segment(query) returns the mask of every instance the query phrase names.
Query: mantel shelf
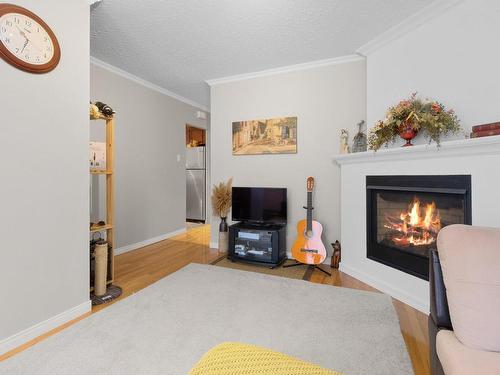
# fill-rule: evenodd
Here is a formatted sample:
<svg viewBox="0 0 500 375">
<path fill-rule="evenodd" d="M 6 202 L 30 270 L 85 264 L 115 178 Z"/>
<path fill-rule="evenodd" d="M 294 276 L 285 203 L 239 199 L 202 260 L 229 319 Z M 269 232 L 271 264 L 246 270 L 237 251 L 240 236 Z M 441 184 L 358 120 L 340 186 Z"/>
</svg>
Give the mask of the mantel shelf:
<svg viewBox="0 0 500 375">
<path fill-rule="evenodd" d="M 113 225 L 107 224 L 106 225 L 96 226 L 90 229 L 90 233 L 100 232 L 101 231 L 113 229 Z"/>
<path fill-rule="evenodd" d="M 113 173 L 112 171 L 108 170 L 101 170 L 91 169 L 90 172 L 92 174 L 104 174 L 109 175 Z"/>
<path fill-rule="evenodd" d="M 465 139 L 442 142 L 439 147 L 435 144 L 418 145 L 411 147 L 400 147 L 381 149 L 376 152 L 370 151 L 356 153 L 335 155 L 333 158 L 334 162 L 339 165 L 389 161 L 398 161 L 416 158 L 421 159 L 425 158 L 448 157 L 494 154 L 500 154 L 500 136 L 490 136 L 481 138 Z"/>
</svg>

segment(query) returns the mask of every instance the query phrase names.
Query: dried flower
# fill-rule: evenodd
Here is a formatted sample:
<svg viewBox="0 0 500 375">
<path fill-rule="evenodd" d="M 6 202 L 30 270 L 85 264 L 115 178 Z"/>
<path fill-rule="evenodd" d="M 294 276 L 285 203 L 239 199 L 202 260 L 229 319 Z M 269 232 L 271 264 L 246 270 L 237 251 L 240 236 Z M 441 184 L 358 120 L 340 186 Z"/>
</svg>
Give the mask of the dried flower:
<svg viewBox="0 0 500 375">
<path fill-rule="evenodd" d="M 434 103 L 431 104 L 431 108 L 434 113 L 439 114 L 442 110 L 443 109 L 439 103 L 434 102 Z"/>
<path fill-rule="evenodd" d="M 222 218 L 227 216 L 231 207 L 232 201 L 232 177 L 226 183 L 222 182 L 217 185 L 214 185 L 212 192 L 211 200 L 214 214 Z"/>
</svg>

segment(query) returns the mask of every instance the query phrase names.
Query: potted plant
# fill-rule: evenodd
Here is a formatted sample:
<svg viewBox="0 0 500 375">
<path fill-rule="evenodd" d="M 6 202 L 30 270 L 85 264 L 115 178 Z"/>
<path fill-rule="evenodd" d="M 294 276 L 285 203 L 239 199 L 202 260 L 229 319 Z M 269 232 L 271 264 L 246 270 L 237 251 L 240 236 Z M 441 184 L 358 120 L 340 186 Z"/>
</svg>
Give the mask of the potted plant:
<svg viewBox="0 0 500 375">
<path fill-rule="evenodd" d="M 219 227 L 219 236 L 218 247 L 220 252 L 223 253 L 227 252 L 228 246 L 228 227 L 226 219 L 232 204 L 232 177 L 226 183 L 222 182 L 217 185 L 214 185 L 211 199 L 212 203 L 213 213 L 221 218 L 221 221 Z"/>
<path fill-rule="evenodd" d="M 420 132 L 429 139 L 429 143 L 435 141 L 439 147 L 442 135 L 454 134 L 458 133 L 461 129 L 459 121 L 455 113 L 452 109 L 448 110 L 439 102 L 430 100 L 420 100 L 415 92 L 409 98 L 401 101 L 397 105 L 390 107 L 384 120 L 381 120 L 371 129 L 368 141 L 370 149 L 377 150 L 385 144 L 393 143 L 399 137 L 403 138 L 406 142 L 402 147 L 412 146 L 411 140 Z"/>
</svg>

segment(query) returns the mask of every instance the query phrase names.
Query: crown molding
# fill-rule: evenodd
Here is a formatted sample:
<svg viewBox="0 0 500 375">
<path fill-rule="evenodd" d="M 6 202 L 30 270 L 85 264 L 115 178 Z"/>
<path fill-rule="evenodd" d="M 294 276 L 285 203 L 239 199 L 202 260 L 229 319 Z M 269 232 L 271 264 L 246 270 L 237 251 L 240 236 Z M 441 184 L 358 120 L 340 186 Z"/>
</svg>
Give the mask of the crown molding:
<svg viewBox="0 0 500 375">
<path fill-rule="evenodd" d="M 450 9 L 463 2 L 465 0 L 437 0 L 422 9 L 416 13 L 405 19 L 400 23 L 392 27 L 356 50 L 356 52 L 364 56 L 366 56 L 408 33 L 416 29 L 420 26 L 441 15 Z"/>
<path fill-rule="evenodd" d="M 209 108 L 166 89 L 143 79 L 125 71 L 117 67 L 96 58 L 91 56 L 90 61 L 92 65 L 98 66 L 122 77 L 130 80 L 141 85 L 165 95 L 197 108 L 201 110 L 209 113 L 210 112 Z"/>
<path fill-rule="evenodd" d="M 365 57 L 358 55 L 347 55 L 329 59 L 319 60 L 276 68 L 260 71 L 236 75 L 230 76 L 207 80 L 205 82 L 210 86 L 245 80 L 256 78 L 269 76 L 286 73 L 310 69 L 334 65 L 347 63 L 364 60 Z"/>
<path fill-rule="evenodd" d="M 89 5 L 93 5 L 94 4 L 103 1 L 101 0 L 86 0 Z"/>
</svg>

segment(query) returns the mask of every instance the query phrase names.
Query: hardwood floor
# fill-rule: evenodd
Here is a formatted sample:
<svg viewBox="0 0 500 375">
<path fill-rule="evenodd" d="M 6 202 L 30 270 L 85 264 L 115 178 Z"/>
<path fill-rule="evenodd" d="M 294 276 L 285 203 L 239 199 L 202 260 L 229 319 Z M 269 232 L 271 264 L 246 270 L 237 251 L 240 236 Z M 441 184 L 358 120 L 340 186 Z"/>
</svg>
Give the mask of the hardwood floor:
<svg viewBox="0 0 500 375">
<path fill-rule="evenodd" d="M 209 248 L 210 230 L 209 226 L 200 226 L 189 229 L 187 233 L 179 235 L 170 239 L 133 251 L 117 256 L 115 262 L 115 284 L 123 287 L 123 294 L 118 300 L 137 292 L 158 280 L 192 262 L 205 264 L 210 263 L 220 257 L 217 251 Z M 430 375 L 428 355 L 427 317 L 422 313 L 397 300 L 393 299 L 393 303 L 397 312 L 403 336 L 412 362 L 415 374 L 420 375 Z M 310 276 L 311 282 L 364 290 L 375 291 L 375 289 L 350 276 L 334 269 L 331 277 L 315 269 Z M 84 317 L 81 317 L 37 338 L 26 344 L 0 357 L 0 361 L 9 357 L 29 347 L 58 332 Z M 112 305 L 115 302 L 93 307 L 92 314 Z"/>
</svg>

